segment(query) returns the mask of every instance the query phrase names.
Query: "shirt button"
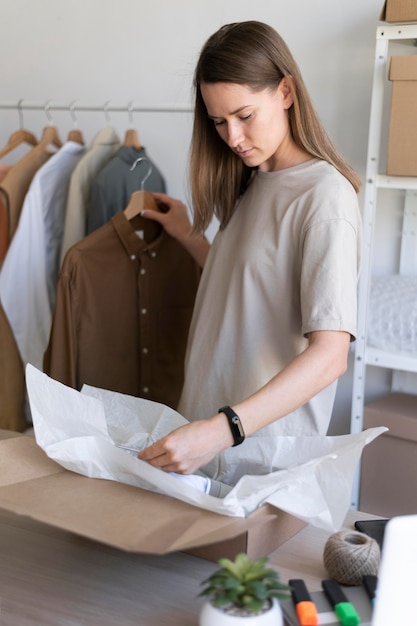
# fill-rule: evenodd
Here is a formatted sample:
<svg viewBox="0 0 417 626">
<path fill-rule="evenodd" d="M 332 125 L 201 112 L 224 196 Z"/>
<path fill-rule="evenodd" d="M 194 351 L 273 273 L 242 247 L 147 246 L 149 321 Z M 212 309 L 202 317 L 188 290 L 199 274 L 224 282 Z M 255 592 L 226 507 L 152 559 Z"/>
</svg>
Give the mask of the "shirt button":
<svg viewBox="0 0 417 626">
<path fill-rule="evenodd" d="M 149 388 L 147 387 L 143 387 L 142 391 L 144 392 L 142 393 L 147 393 L 149 392 Z"/>
<path fill-rule="evenodd" d="M 140 274 L 142 275 L 145 275 L 146 274 L 146 270 L 147 269 L 143 268 L 140 270 Z"/>
<path fill-rule="evenodd" d="M 145 346 L 142 350 L 143 354 L 147 354 L 148 352 L 148 350 Z"/>
<path fill-rule="evenodd" d="M 135 260 L 136 259 L 136 255 L 135 254 L 131 254 L 130 257 L 131 260 Z"/>
<path fill-rule="evenodd" d="M 157 252 L 153 251 L 150 253 L 151 257 L 156 257 L 156 253 Z"/>
<path fill-rule="evenodd" d="M 147 309 L 146 308 L 142 308 L 141 310 L 141 314 L 144 315 L 147 313 Z"/>
</svg>

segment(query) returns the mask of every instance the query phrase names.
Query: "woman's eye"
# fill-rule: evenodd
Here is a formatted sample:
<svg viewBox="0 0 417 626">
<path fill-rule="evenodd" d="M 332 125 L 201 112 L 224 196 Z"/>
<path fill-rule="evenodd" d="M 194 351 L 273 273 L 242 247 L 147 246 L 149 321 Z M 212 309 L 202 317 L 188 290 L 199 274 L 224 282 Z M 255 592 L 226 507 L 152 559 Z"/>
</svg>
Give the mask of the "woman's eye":
<svg viewBox="0 0 417 626">
<path fill-rule="evenodd" d="M 215 126 L 219 126 L 224 124 L 224 120 L 213 120 Z"/>
<path fill-rule="evenodd" d="M 246 121 L 250 119 L 252 116 L 252 114 L 248 114 L 247 116 L 243 116 L 240 118 L 242 121 Z"/>
</svg>

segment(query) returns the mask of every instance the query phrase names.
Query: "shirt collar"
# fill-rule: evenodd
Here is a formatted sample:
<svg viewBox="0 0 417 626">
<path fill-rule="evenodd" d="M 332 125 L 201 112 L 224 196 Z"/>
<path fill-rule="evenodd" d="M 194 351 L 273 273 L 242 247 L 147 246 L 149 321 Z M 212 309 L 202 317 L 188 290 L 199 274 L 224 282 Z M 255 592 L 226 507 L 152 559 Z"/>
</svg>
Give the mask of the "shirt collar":
<svg viewBox="0 0 417 626">
<path fill-rule="evenodd" d="M 162 226 L 155 221 L 147 220 L 138 216 L 129 221 L 125 216 L 123 211 L 119 211 L 111 218 L 111 222 L 127 254 L 131 257 L 146 251 L 152 251 L 158 248 L 166 234 Z M 142 230 L 141 226 L 145 230 L 148 241 L 141 238 L 136 234 L 136 230 Z"/>
</svg>

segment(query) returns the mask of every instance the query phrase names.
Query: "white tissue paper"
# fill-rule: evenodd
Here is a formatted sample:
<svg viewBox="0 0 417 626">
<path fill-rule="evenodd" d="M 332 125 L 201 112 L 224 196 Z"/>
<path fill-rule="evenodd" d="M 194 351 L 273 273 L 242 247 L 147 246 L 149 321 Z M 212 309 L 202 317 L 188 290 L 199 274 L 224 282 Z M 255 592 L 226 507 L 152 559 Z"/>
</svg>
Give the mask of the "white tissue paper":
<svg viewBox="0 0 417 626">
<path fill-rule="evenodd" d="M 93 478 L 112 480 L 171 496 L 198 507 L 228 516 L 245 517 L 266 502 L 315 526 L 333 532 L 339 529 L 349 509 L 353 480 L 363 447 L 388 429 L 384 427 L 373 428 L 357 434 L 329 437 L 248 437 L 241 446 L 228 449 L 202 470 L 210 477 L 234 486 L 224 498 L 217 498 L 205 493 L 187 480 L 180 480 L 175 476 L 154 467 L 121 449 L 118 445 L 140 450 L 187 422 L 185 418 L 165 405 L 139 398 L 86 386 L 79 392 L 54 380 L 28 363 L 26 370 L 27 387 L 36 441 L 49 457 L 68 470 Z"/>
</svg>

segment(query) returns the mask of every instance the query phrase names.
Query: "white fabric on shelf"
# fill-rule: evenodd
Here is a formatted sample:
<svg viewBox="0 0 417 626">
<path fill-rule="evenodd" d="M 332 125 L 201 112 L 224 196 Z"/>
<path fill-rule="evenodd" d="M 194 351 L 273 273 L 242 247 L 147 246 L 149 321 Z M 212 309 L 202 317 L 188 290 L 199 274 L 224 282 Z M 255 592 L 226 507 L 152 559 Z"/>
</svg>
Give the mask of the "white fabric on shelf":
<svg viewBox="0 0 417 626">
<path fill-rule="evenodd" d="M 413 354 L 417 355 L 417 276 L 392 275 L 372 277 L 369 306 L 368 342 L 370 346 L 378 349 Z"/>
</svg>

